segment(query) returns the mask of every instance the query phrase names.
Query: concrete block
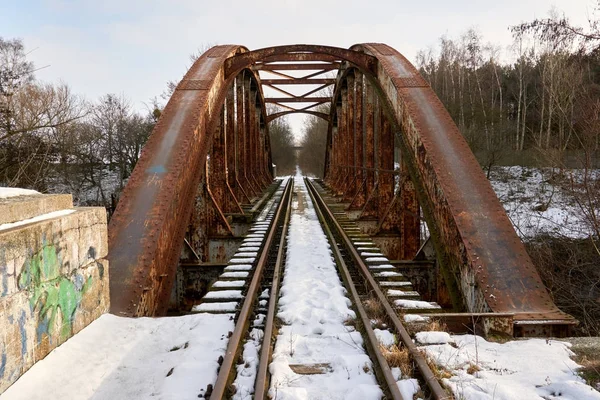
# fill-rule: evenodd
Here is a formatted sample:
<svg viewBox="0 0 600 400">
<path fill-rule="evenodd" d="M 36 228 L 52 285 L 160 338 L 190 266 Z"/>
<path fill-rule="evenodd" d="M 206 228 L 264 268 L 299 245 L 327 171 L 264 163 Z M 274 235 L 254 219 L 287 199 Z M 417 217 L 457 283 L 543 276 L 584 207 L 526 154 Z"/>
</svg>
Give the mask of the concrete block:
<svg viewBox="0 0 600 400">
<path fill-rule="evenodd" d="M 44 214 L 56 211 L 73 208 L 72 194 L 53 194 L 51 195 L 32 195 L 11 197 L 0 200 L 0 224 L 10 223 L 32 218 Z"/>
<path fill-rule="evenodd" d="M 12 228 L 0 230 L 0 394 L 36 362 L 44 358 L 48 353 L 78 332 L 109 309 L 109 273 L 108 262 L 104 258 L 108 252 L 106 212 L 103 208 L 76 208 L 73 213 Z"/>
</svg>

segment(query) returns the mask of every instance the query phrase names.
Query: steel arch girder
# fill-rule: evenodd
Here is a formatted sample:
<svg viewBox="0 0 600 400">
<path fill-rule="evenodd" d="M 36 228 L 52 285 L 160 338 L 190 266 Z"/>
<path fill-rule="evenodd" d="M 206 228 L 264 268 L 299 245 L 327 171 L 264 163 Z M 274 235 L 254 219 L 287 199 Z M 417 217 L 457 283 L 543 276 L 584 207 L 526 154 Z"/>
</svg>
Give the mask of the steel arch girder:
<svg viewBox="0 0 600 400">
<path fill-rule="evenodd" d="M 384 44 L 358 44 L 350 48 L 373 56 L 378 60 L 377 73 L 370 77 L 387 103 L 388 112 L 400 133 L 402 149 L 409 161 L 409 172 L 418 189 L 419 201 L 423 206 L 438 253 L 457 279 L 466 307 L 472 311 L 487 311 L 515 313 L 514 320 L 556 320 L 566 324 L 576 323 L 573 318 L 556 307 L 490 184 L 464 138 L 441 102 L 413 65 L 396 50 Z"/>
<path fill-rule="evenodd" d="M 109 245 L 111 312 L 118 315 L 133 316 L 165 314 L 174 278 L 181 246 L 192 209 L 203 164 L 206 157 L 212 134 L 229 86 L 234 78 L 225 79 L 224 66 L 226 58 L 248 50 L 236 44 L 212 47 L 198 59 L 186 74 L 171 97 L 149 139 L 123 193 L 109 225 Z M 267 120 L 263 106 L 262 121 Z"/>
</svg>

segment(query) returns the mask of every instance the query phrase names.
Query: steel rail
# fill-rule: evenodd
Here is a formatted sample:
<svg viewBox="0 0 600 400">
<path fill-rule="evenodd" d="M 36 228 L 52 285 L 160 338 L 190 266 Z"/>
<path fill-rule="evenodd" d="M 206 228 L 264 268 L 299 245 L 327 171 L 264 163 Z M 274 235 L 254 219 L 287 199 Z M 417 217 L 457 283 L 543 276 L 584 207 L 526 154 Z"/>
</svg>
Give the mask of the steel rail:
<svg viewBox="0 0 600 400">
<path fill-rule="evenodd" d="M 259 364 L 255 382 L 254 399 L 265 399 L 268 392 L 268 367 L 271 359 L 272 351 L 272 341 L 274 330 L 274 322 L 277 309 L 277 303 L 284 259 L 285 244 L 287 240 L 287 233 L 291 212 L 291 203 L 292 195 L 287 198 L 286 211 L 277 256 L 275 263 L 270 293 L 268 310 L 265 320 L 264 332 L 259 359 Z M 293 191 L 293 178 L 290 178 L 291 184 L 291 191 Z"/>
<path fill-rule="evenodd" d="M 219 399 L 224 399 L 228 388 L 234 378 L 233 372 L 236 359 L 242 346 L 242 342 L 247 332 L 247 328 L 253 307 L 257 297 L 261 282 L 263 273 L 268 261 L 268 255 L 273 242 L 285 203 L 291 192 L 291 180 L 289 180 L 285 188 L 272 223 L 266 240 L 243 303 L 234 331 L 230 337 L 220 370 L 210 398 Z"/>
<path fill-rule="evenodd" d="M 371 322 L 365 310 L 347 265 L 344 260 L 334 235 L 331 230 L 323 212 L 324 203 L 317 203 L 316 198 L 318 194 L 314 188 L 308 186 L 308 178 L 304 178 L 315 210 L 329 241 L 337 265 L 341 270 L 343 278 L 347 285 L 367 337 L 369 346 L 381 373 L 387 386 L 386 396 L 391 396 L 392 399 L 405 400 L 401 394 L 396 381 L 388 364 L 385 358 L 379 349 L 379 342 L 371 325 Z"/>
<path fill-rule="evenodd" d="M 310 180 L 306 179 L 306 184 L 310 191 L 315 194 L 317 201 L 327 214 L 332 225 L 336 229 L 363 275 L 371 290 L 377 297 L 383 306 L 404 346 L 408 349 L 423 379 L 429 388 L 434 399 L 439 400 L 448 400 L 453 398 L 442 387 L 424 358 L 422 354 L 414 343 L 410 335 L 398 317 L 396 312 L 390 304 L 387 298 L 375 280 L 355 248 L 352 242 L 320 195 L 319 194 Z"/>
</svg>

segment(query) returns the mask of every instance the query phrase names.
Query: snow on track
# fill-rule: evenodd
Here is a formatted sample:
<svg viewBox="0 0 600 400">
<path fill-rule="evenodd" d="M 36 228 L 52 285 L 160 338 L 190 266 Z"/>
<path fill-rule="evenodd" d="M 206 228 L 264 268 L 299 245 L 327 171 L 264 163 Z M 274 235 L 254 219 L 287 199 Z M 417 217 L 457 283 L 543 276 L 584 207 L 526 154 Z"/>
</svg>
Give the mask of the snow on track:
<svg viewBox="0 0 600 400">
<path fill-rule="evenodd" d="M 361 335 L 351 326 L 344 323 L 356 316 L 350 308 L 351 302 L 345 295 L 345 290 L 339 278 L 326 237 L 322 229 L 301 176 L 297 174 L 295 178 L 295 189 L 297 195 L 292 204 L 292 211 L 288 239 L 287 258 L 277 317 L 284 322 L 277 338 L 270 367 L 271 377 L 270 395 L 278 400 L 293 399 L 378 399 L 383 396 L 373 374 L 371 362 L 364 349 Z M 296 364 L 329 364 L 325 373 L 304 375 L 296 374 L 289 366 Z"/>
<path fill-rule="evenodd" d="M 105 314 L 52 352 L 44 359 L 38 362 L 1 396 L 1 400 L 90 399 L 102 399 L 121 400 L 154 398 L 164 400 L 170 399 L 175 400 L 197 399 L 216 378 L 219 357 L 224 353 L 228 342 L 227 334 L 234 326 L 232 315 L 199 314 L 177 317 L 151 318 L 126 318 Z"/>
</svg>

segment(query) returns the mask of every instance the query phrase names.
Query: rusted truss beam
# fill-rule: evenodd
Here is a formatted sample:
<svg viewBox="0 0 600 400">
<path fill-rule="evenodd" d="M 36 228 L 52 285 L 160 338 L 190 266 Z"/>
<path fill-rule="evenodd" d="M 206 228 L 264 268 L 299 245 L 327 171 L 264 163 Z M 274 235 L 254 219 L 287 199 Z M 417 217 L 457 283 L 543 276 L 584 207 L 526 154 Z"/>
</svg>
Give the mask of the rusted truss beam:
<svg viewBox="0 0 600 400">
<path fill-rule="evenodd" d="M 277 91 L 292 98 L 301 98 L 305 99 L 309 96 L 320 91 L 324 89 L 329 85 L 325 84 L 317 87 L 302 94 L 296 95 L 282 89 L 274 86 L 272 85 L 263 85 L 269 87 L 276 91 Z"/>
<path fill-rule="evenodd" d="M 288 97 L 270 98 L 266 97 L 265 100 L 266 103 L 320 103 L 324 103 L 331 102 L 331 97 Z"/>
<path fill-rule="evenodd" d="M 270 56 L 263 59 L 263 63 L 278 62 L 303 61 L 310 61 L 333 62 L 340 61 L 340 57 L 333 56 L 321 53 L 289 53 L 280 55 Z"/>
<path fill-rule="evenodd" d="M 300 113 L 312 115 L 320 118 L 326 120 L 324 121 L 329 121 L 329 114 L 321 113 L 323 112 L 305 110 L 303 109 L 293 109 L 291 110 L 278 112 L 271 114 L 267 116 L 267 123 L 268 123 L 278 118 L 286 115 Z"/>
<path fill-rule="evenodd" d="M 294 78 L 292 79 L 262 79 L 261 82 L 264 85 L 297 85 L 295 84 L 304 85 L 330 85 L 335 84 L 336 80 L 332 78 L 307 79 L 305 78 Z"/>
<path fill-rule="evenodd" d="M 295 45 L 278 46 L 260 49 L 248 52 L 242 52 L 226 60 L 225 65 L 225 76 L 235 75 L 245 68 L 248 68 L 257 63 L 266 60 L 282 60 L 281 56 L 289 57 L 308 58 L 314 58 L 317 53 L 323 56 L 319 59 L 327 61 L 333 58 L 349 62 L 365 72 L 375 73 L 377 62 L 376 58 L 363 52 L 344 49 L 328 46 L 316 45 L 299 44 Z M 304 64 L 308 69 L 315 68 L 309 64 Z M 332 65 L 337 64 L 336 69 L 339 68 L 339 63 L 332 63 Z M 296 67 L 289 68 L 297 70 L 301 68 Z M 267 66 L 272 68 L 272 65 Z"/>
<path fill-rule="evenodd" d="M 332 63 L 314 64 L 302 64 L 298 63 L 282 64 L 260 64 L 253 66 L 253 69 L 258 70 L 270 71 L 287 70 L 319 70 L 328 71 L 337 70 L 340 68 L 341 64 L 337 62 Z"/>
<path fill-rule="evenodd" d="M 309 110 L 316 107 L 323 103 L 314 103 L 304 107 L 300 108 L 296 108 L 283 104 L 276 103 L 279 105 L 279 106 L 286 110 L 297 112 L 300 112 Z"/>
</svg>

